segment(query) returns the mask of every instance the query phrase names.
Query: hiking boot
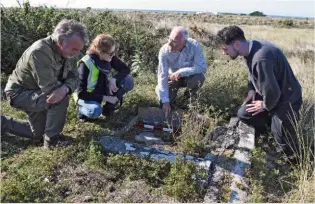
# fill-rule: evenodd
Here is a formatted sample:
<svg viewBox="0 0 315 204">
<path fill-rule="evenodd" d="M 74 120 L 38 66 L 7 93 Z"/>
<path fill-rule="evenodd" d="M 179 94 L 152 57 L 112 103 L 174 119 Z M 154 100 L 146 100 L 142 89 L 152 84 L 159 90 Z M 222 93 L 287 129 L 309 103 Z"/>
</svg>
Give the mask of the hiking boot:
<svg viewBox="0 0 315 204">
<path fill-rule="evenodd" d="M 6 125 L 7 118 L 5 116 L 1 115 L 1 133 L 2 135 L 6 133 L 8 130 L 7 123 Z"/>
<path fill-rule="evenodd" d="M 53 149 L 55 147 L 63 147 L 68 146 L 72 144 L 72 139 L 69 138 L 71 137 L 66 137 L 63 135 L 59 135 L 51 137 L 49 137 L 45 135 L 44 138 L 44 149 Z"/>
</svg>

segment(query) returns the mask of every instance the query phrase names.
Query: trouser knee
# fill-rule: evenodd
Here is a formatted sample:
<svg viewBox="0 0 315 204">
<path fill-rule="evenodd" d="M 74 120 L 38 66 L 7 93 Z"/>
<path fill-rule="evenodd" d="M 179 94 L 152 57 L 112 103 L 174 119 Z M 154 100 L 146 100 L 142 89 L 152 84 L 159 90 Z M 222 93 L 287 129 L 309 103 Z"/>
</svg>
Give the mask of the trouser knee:
<svg viewBox="0 0 315 204">
<path fill-rule="evenodd" d="M 100 116 L 102 112 L 102 108 L 100 103 L 92 101 L 85 101 L 79 98 L 78 103 L 79 108 L 78 106 L 79 113 L 88 117 L 89 118 L 95 119 L 99 117 Z"/>
<path fill-rule="evenodd" d="M 245 106 L 241 106 L 238 110 L 237 112 L 237 116 L 240 120 L 245 121 L 249 119 L 249 114 L 246 110 L 246 107 Z"/>
<path fill-rule="evenodd" d="M 203 84 L 205 80 L 205 78 L 204 74 L 196 74 L 187 78 L 187 88 L 192 89 L 196 89 L 200 88 Z"/>
<path fill-rule="evenodd" d="M 134 81 L 131 75 L 127 75 L 123 81 L 122 85 L 122 89 L 123 88 L 125 92 L 128 92 L 134 88 Z"/>
<path fill-rule="evenodd" d="M 134 82 L 132 77 L 129 75 L 127 75 L 120 83 L 122 84 L 118 85 L 120 87 L 118 91 L 115 94 L 114 92 L 114 96 L 116 96 L 120 101 L 123 97 L 123 95 L 124 95 L 128 92 L 132 90 L 134 86 Z"/>
</svg>

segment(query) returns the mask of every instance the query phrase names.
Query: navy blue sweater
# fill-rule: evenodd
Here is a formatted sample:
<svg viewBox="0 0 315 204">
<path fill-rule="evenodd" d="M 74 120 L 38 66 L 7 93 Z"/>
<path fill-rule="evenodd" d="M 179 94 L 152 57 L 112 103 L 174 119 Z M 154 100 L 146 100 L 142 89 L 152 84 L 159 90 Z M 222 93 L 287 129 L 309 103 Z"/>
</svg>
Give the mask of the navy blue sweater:
<svg viewBox="0 0 315 204">
<path fill-rule="evenodd" d="M 264 103 L 263 104 L 264 108 L 269 111 L 276 107 L 278 107 L 285 103 L 289 103 L 293 104 L 302 98 L 302 93 L 301 87 L 293 72 L 287 59 L 284 55 L 282 51 L 274 45 L 266 41 L 260 41 L 254 40 L 249 56 L 245 57 L 246 63 L 248 67 L 249 71 L 249 85 L 248 83 L 249 90 L 254 90 L 260 94 L 263 98 Z"/>
</svg>

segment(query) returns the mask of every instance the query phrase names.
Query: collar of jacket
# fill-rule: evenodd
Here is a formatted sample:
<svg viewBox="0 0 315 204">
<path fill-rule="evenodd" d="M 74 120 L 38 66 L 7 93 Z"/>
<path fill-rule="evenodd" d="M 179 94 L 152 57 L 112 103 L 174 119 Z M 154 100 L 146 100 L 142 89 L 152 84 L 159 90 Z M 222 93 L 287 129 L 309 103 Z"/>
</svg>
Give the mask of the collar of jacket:
<svg viewBox="0 0 315 204">
<path fill-rule="evenodd" d="M 254 50 L 256 49 L 256 43 L 258 43 L 254 40 L 250 41 L 252 42 L 252 45 L 248 56 L 247 57 L 243 57 L 247 60 L 248 59 L 252 59 L 253 56 L 255 52 Z"/>
<path fill-rule="evenodd" d="M 98 55 L 96 54 L 91 54 L 89 55 L 94 62 L 96 66 L 99 70 L 105 74 L 108 74 L 110 69 L 110 63 L 106 61 L 100 59 Z"/>
<path fill-rule="evenodd" d="M 58 53 L 57 48 L 57 42 L 56 42 L 52 39 L 51 35 L 46 38 L 46 39 L 48 43 L 52 49 L 54 53 L 55 60 L 58 62 L 63 63 L 63 61 L 66 59 L 64 58 Z"/>
</svg>

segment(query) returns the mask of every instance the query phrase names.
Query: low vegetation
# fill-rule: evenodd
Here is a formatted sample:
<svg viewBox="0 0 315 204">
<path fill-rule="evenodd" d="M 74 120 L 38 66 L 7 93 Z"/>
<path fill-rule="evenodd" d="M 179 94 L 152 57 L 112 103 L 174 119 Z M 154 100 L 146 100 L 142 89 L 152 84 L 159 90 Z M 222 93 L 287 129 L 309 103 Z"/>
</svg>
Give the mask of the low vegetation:
<svg viewBox="0 0 315 204">
<path fill-rule="evenodd" d="M 63 133 L 75 139 L 71 147 L 44 150 L 40 147 L 32 145 L 29 140 L 8 134 L 1 134 L 1 202 L 170 202 L 174 200 L 184 202 L 201 202 L 205 191 L 191 178 L 199 173 L 195 166 L 188 162 L 179 159 L 174 163 L 137 158 L 131 155 L 118 155 L 104 154 L 96 142 L 99 136 L 108 135 L 111 129 L 122 127 L 133 117 L 131 113 L 134 106 L 146 107 L 150 105 L 157 106 L 158 102 L 155 95 L 157 56 L 160 46 L 165 43 L 172 26 L 182 25 L 188 28 L 192 38 L 197 39 L 202 45 L 208 64 L 206 80 L 196 101 L 191 104 L 190 111 L 202 114 L 211 119 L 210 127 L 205 128 L 197 121 L 187 119 L 183 129 L 183 133 L 170 148 L 178 152 L 183 152 L 202 157 L 208 150 L 199 141 L 216 126 L 226 123 L 235 114 L 247 91 L 247 72 L 241 59 L 233 61 L 222 56 L 212 45 L 213 37 L 216 32 L 227 24 L 237 24 L 243 28 L 248 39 L 263 39 L 271 41 L 281 48 L 287 56 L 289 61 L 303 88 L 303 108 L 301 112 L 301 120 L 296 125 L 302 152 L 296 153 L 299 159 L 297 164 L 290 164 L 281 151 L 277 151 L 273 138 L 268 135 L 261 138 L 252 156 L 252 167 L 248 174 L 251 182 L 249 193 L 252 202 L 314 202 L 313 184 L 315 179 L 312 149 L 314 142 L 314 21 L 303 19 L 287 22 L 283 19 L 275 19 L 263 17 L 198 14 L 183 14 L 103 11 L 85 10 L 57 10 L 53 8 L 33 7 L 26 3 L 22 8 L 1 8 L 1 42 L 2 46 L 1 59 L 1 88 L 5 85 L 8 75 L 25 49 L 36 40 L 47 36 L 61 18 L 73 18 L 82 22 L 88 27 L 91 39 L 100 33 L 111 33 L 120 43 L 120 57 L 133 67 L 133 73 L 135 80 L 135 88 L 125 97 L 123 105 L 112 121 L 98 120 L 94 122 L 78 123 L 75 110 L 75 102 L 71 100 L 67 115 L 67 122 Z M 12 108 L 6 100 L 1 98 L 1 114 L 26 120 L 26 115 L 22 112 Z M 220 200 L 222 202 L 228 202 L 231 191 L 229 187 L 230 178 L 225 178 Z M 179 97 L 183 96 L 181 91 Z"/>
</svg>

